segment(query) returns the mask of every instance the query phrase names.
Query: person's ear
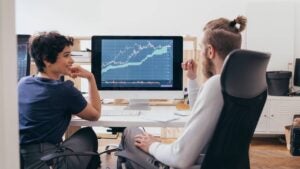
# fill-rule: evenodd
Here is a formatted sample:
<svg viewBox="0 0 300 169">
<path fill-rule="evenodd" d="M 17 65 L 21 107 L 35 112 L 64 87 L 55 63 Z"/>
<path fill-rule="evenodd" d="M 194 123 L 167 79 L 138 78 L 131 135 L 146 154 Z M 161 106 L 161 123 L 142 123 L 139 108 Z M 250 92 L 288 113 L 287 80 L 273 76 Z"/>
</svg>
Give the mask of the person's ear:
<svg viewBox="0 0 300 169">
<path fill-rule="evenodd" d="M 45 59 L 43 59 L 43 63 L 45 64 L 45 67 L 48 67 L 52 64 L 50 62 Z"/>
<path fill-rule="evenodd" d="M 208 55 L 209 60 L 210 59 L 214 59 L 215 55 L 215 50 L 212 45 L 208 45 L 207 50 L 208 48 L 208 54 L 207 52 Z"/>
</svg>

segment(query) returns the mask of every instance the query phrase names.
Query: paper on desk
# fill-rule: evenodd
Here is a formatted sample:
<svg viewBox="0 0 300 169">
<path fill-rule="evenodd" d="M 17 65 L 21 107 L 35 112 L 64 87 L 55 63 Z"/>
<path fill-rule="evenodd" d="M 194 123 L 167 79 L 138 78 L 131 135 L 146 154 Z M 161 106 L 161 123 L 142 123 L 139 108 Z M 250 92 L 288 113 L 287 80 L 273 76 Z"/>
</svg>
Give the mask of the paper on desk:
<svg viewBox="0 0 300 169">
<path fill-rule="evenodd" d="M 160 114 L 145 115 L 141 115 L 141 117 L 147 120 L 149 120 L 161 122 L 167 122 L 179 119 L 181 118 L 177 116 L 172 113 L 162 113 Z"/>
</svg>

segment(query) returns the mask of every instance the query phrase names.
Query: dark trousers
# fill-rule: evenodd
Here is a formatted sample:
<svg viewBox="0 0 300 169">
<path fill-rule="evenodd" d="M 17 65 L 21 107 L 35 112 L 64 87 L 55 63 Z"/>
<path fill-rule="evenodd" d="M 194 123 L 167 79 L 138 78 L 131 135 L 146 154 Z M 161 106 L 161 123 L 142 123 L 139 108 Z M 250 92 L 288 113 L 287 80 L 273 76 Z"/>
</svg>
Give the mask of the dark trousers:
<svg viewBox="0 0 300 169">
<path fill-rule="evenodd" d="M 44 143 L 24 145 L 20 145 L 20 151 L 21 165 L 23 169 L 50 169 L 44 162 L 39 159 L 46 155 L 59 151 L 82 152 L 90 151 L 97 152 L 98 146 L 98 142 L 97 137 L 91 127 L 87 127 L 79 130 L 70 137 L 60 144 L 55 145 L 48 143 Z M 77 169 L 94 168 L 99 166 L 100 161 L 98 156 L 69 156 L 67 157 L 59 158 L 55 163 L 54 168 L 66 169 L 64 168 Z M 90 166 L 92 165 L 96 165 L 94 160 L 97 160 L 97 166 Z"/>
<path fill-rule="evenodd" d="M 118 168 L 121 168 L 121 163 L 125 164 L 127 169 L 143 169 L 141 168 L 150 169 L 157 169 L 159 168 L 168 169 L 169 167 L 163 164 L 157 160 L 151 155 L 145 152 L 138 148 L 134 145 L 134 138 L 137 134 L 141 134 L 142 130 L 138 128 L 126 128 L 123 133 L 123 134 L 119 148 L 122 150 L 116 153 L 117 156 L 119 156 L 118 159 L 118 165 L 117 163 Z"/>
</svg>

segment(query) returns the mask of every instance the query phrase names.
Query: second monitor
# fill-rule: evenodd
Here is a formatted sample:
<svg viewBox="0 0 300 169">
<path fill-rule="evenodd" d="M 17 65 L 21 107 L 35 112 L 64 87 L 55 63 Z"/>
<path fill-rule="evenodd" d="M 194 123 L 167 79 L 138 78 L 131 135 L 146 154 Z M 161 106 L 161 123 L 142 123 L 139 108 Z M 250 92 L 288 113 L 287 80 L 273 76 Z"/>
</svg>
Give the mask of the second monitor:
<svg viewBox="0 0 300 169">
<path fill-rule="evenodd" d="M 30 58 L 28 50 L 28 46 L 29 42 L 28 41 L 30 37 L 30 35 L 17 35 L 17 60 L 18 82 L 22 77 L 27 76 L 30 74 Z"/>
<path fill-rule="evenodd" d="M 92 36 L 92 72 L 95 76 L 98 88 L 101 92 L 101 98 L 122 99 L 179 99 L 183 98 L 182 83 L 182 73 L 181 64 L 183 56 L 183 39 L 179 36 Z"/>
</svg>

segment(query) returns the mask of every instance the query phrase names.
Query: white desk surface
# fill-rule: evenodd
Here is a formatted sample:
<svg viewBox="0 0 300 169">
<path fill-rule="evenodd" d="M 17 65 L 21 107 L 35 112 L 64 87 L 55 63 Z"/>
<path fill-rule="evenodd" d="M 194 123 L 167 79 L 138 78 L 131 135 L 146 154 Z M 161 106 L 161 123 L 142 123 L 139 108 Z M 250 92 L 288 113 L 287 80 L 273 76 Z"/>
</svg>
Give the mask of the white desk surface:
<svg viewBox="0 0 300 169">
<path fill-rule="evenodd" d="M 99 120 L 97 121 L 89 121 L 77 118 L 73 118 L 71 121 L 70 126 L 90 126 L 97 127 L 95 126 L 108 127 L 140 127 L 138 126 L 147 127 L 184 127 L 186 121 L 188 120 L 189 116 L 179 116 L 178 115 L 179 119 L 166 122 L 162 122 L 151 120 L 146 119 L 142 116 L 146 116 L 151 115 L 159 117 L 162 113 L 173 113 L 177 110 L 175 106 L 151 106 L 151 110 L 149 111 L 141 111 L 141 114 L 138 116 L 101 116 Z M 102 111 L 104 111 L 108 109 L 122 109 L 126 106 L 103 105 L 102 106 Z"/>
</svg>

